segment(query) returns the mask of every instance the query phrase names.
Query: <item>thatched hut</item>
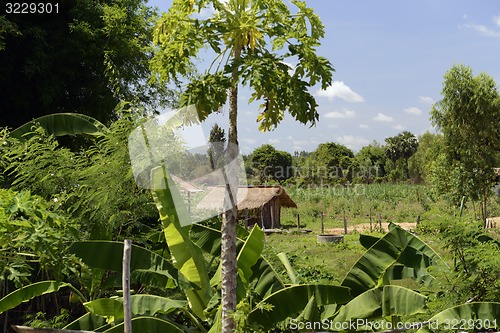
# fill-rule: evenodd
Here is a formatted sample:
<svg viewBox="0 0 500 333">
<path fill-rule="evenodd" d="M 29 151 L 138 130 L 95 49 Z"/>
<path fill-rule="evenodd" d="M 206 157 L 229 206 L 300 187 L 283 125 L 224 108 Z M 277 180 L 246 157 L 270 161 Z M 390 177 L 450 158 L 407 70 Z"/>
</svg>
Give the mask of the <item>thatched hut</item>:
<svg viewBox="0 0 500 333">
<path fill-rule="evenodd" d="M 246 225 L 250 226 L 256 224 L 265 229 L 275 229 L 281 226 L 280 220 L 281 216 L 281 207 L 297 208 L 296 204 L 281 186 L 274 186 L 272 187 L 240 187 L 238 191 L 237 200 L 238 215 L 239 219 L 244 220 Z M 217 213 L 222 213 L 223 204 L 225 192 L 225 187 L 214 187 L 198 204 L 196 209 L 205 210 L 217 211 Z"/>
</svg>

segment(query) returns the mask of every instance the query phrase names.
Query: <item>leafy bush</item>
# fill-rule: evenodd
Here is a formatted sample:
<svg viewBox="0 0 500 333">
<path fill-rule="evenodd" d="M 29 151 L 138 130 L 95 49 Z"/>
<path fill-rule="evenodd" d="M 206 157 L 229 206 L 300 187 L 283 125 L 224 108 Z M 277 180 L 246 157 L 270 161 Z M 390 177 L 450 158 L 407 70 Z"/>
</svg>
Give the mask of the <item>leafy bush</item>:
<svg viewBox="0 0 500 333">
<path fill-rule="evenodd" d="M 12 282 L 18 287 L 25 283 L 32 274 L 35 276 L 41 272 L 43 276 L 59 279 L 70 273 L 74 266 L 72 257 L 67 254 L 66 249 L 69 241 L 78 239 L 77 225 L 74 221 L 61 214 L 51 211 L 47 202 L 39 196 L 33 195 L 28 191 L 19 192 L 12 190 L 0 189 L 0 281 L 7 279 Z"/>
</svg>

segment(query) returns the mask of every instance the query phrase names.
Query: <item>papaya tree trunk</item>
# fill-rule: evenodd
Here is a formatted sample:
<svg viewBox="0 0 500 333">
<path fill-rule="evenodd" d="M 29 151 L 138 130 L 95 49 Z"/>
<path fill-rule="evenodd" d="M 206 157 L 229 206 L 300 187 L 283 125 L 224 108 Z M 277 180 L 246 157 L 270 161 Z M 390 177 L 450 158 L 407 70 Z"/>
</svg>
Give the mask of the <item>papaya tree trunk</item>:
<svg viewBox="0 0 500 333">
<path fill-rule="evenodd" d="M 222 272 L 221 300 L 222 306 L 222 333 L 230 333 L 234 331 L 235 327 L 235 323 L 234 318 L 230 315 L 236 310 L 237 264 L 236 242 L 237 238 L 236 228 L 237 222 L 237 206 L 238 176 L 236 168 L 226 168 L 225 177 L 226 191 L 224 207 L 232 207 L 224 213 L 221 238 Z M 238 107 L 237 103 L 238 93 L 238 69 L 236 65 L 232 73 L 232 83 L 229 95 L 229 123 L 227 157 L 226 164 L 230 163 L 238 157 L 239 151 L 237 131 L 237 115 Z M 235 63 L 239 62 L 241 51 L 239 47 L 235 47 L 234 55 Z"/>
</svg>

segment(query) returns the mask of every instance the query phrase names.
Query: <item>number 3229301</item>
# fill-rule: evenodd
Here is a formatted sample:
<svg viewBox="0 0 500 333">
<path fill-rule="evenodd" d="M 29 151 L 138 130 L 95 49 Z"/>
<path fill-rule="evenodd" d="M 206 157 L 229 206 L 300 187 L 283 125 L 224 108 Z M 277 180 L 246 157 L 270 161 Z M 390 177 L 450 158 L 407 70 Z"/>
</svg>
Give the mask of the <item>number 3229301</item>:
<svg viewBox="0 0 500 333">
<path fill-rule="evenodd" d="M 35 3 L 7 2 L 5 5 L 5 14 L 55 14 L 59 13 L 59 3 Z"/>
</svg>

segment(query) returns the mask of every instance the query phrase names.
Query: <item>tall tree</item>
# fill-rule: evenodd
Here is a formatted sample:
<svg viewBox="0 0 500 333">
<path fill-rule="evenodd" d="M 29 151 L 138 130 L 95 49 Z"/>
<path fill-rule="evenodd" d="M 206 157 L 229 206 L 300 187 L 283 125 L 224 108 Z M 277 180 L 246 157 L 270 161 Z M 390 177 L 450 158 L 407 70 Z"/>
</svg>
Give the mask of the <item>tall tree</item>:
<svg viewBox="0 0 500 333">
<path fill-rule="evenodd" d="M 13 14 L 0 18 L 0 98 L 0 125 L 15 128 L 35 118 L 48 114 L 59 112 L 76 112 L 91 116 L 109 125 L 109 120 L 116 118 L 115 107 L 120 100 L 135 101 L 141 105 L 153 105 L 157 102 L 164 104 L 173 97 L 161 85 L 151 86 L 146 83 L 151 75 L 148 63 L 152 56 L 151 43 L 154 22 L 157 16 L 153 10 L 145 5 L 146 0 L 80 0 L 76 1 L 58 1 L 57 12 L 54 6 L 51 14 Z"/>
<path fill-rule="evenodd" d="M 407 131 L 403 131 L 403 132 L 393 137 L 386 138 L 386 155 L 395 165 L 397 161 L 402 158 L 405 162 L 405 170 L 406 178 L 409 179 L 410 177 L 408 159 L 417 151 L 418 145 L 418 141 L 414 134 Z"/>
<path fill-rule="evenodd" d="M 208 151 L 210 166 L 211 164 L 212 169 L 216 169 L 222 165 L 223 161 L 223 157 L 225 152 L 226 138 L 225 131 L 218 124 L 214 124 L 210 132 L 208 142 L 209 140 L 209 147 Z"/>
<path fill-rule="evenodd" d="M 442 93 L 443 99 L 434 105 L 431 112 L 431 119 L 444 135 L 444 151 L 448 174 L 455 175 L 453 181 L 455 186 L 471 199 L 481 201 L 483 219 L 487 218 L 487 200 L 495 180 L 493 168 L 499 164 L 498 152 L 500 148 L 500 97 L 495 81 L 485 73 L 474 76 L 471 68 L 463 65 L 458 65 L 452 67 L 444 76 L 444 80 Z"/>
<path fill-rule="evenodd" d="M 292 158 L 291 154 L 285 151 L 276 150 L 271 144 L 265 144 L 260 147 L 256 148 L 249 157 L 252 168 L 253 171 L 257 171 L 260 181 L 263 182 L 267 180 L 284 181 L 292 176 Z"/>
<path fill-rule="evenodd" d="M 307 89 L 319 83 L 324 90 L 331 83 L 333 68 L 327 59 L 317 56 L 315 50 L 324 34 L 324 28 L 319 18 L 303 1 L 292 0 L 295 9 L 292 13 L 284 0 L 212 0 L 174 0 L 171 9 L 161 17 L 156 28 L 154 40 L 159 49 L 151 64 L 162 81 L 176 79 L 188 73 L 201 49 L 207 46 L 215 57 L 204 74 L 189 81 L 180 104 L 196 104 L 201 121 L 225 104 L 229 95 L 228 161 L 235 159 L 239 152 L 237 129 L 238 101 L 238 88 L 240 84 L 249 86 L 252 91 L 250 101 L 261 101 L 260 113 L 257 117 L 261 130 L 266 131 L 276 127 L 287 111 L 299 122 L 315 124 L 319 117 L 316 101 Z M 236 233 L 237 211 L 234 204 L 225 214 L 222 229 L 222 332 L 232 332 L 236 324 L 229 314 L 236 309 Z M 214 13 L 211 17 L 204 19 L 198 14 L 208 9 Z M 237 183 L 237 174 L 228 174 L 228 183 Z M 236 195 L 227 184 L 228 197 L 233 199 Z M 295 68 L 290 68 L 286 61 L 296 63 Z"/>
</svg>

